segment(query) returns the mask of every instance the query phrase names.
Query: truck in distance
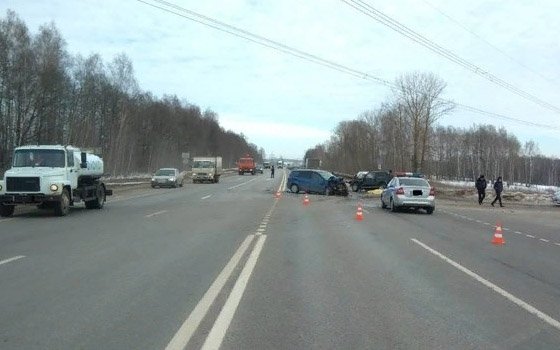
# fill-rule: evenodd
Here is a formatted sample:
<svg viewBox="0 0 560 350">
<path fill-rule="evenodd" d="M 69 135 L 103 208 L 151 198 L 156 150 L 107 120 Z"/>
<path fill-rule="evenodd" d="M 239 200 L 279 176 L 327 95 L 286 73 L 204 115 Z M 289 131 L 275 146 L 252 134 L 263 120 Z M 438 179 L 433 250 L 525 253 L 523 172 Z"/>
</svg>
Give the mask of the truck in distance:
<svg viewBox="0 0 560 350">
<path fill-rule="evenodd" d="M 12 168 L 5 172 L 4 180 L 0 182 L 0 216 L 5 217 L 12 216 L 17 205 L 36 205 L 41 209 L 54 209 L 55 214 L 59 216 L 67 215 L 71 206 L 78 202 L 83 201 L 87 209 L 101 209 L 104 205 L 107 195 L 112 195 L 112 191 L 107 189 L 101 179 L 104 167 L 102 159 L 94 154 L 82 151 L 78 148 L 70 146 L 54 145 L 41 145 L 37 146 L 24 146 L 16 148 L 14 152 Z"/>
<path fill-rule="evenodd" d="M 237 161 L 238 167 L 238 173 L 239 175 L 243 175 L 246 173 L 250 173 L 253 175 L 257 174 L 256 173 L 256 166 L 253 158 L 248 154 L 247 153 L 244 157 L 240 158 L 238 162 Z"/>
<path fill-rule="evenodd" d="M 200 183 L 205 182 L 218 183 L 223 171 L 222 166 L 222 157 L 218 156 L 211 157 L 194 157 L 193 160 L 192 173 L 193 183 Z"/>
</svg>

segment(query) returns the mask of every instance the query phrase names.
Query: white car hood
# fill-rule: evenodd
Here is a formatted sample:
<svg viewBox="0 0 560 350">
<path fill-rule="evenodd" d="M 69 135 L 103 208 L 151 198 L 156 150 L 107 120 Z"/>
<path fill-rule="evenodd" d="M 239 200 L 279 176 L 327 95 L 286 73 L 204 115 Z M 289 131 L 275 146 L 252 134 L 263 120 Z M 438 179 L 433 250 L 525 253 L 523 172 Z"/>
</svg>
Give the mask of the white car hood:
<svg viewBox="0 0 560 350">
<path fill-rule="evenodd" d="M 13 168 L 5 172 L 5 177 L 30 177 L 34 176 L 47 177 L 57 177 L 64 176 L 65 172 L 59 168 L 41 167 L 20 167 L 16 168 Z"/>
</svg>

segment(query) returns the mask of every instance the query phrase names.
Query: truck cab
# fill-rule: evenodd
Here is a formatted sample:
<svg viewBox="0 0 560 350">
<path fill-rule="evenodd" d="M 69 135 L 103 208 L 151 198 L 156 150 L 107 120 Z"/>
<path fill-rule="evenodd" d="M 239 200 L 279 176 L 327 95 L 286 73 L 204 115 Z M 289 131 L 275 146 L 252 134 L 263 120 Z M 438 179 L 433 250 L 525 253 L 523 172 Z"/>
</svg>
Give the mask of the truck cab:
<svg viewBox="0 0 560 350">
<path fill-rule="evenodd" d="M 4 180 L 0 182 L 0 216 L 6 217 L 13 215 L 14 210 L 17 205 L 36 205 L 41 209 L 53 209 L 57 215 L 62 216 L 68 213 L 69 207 L 80 201 L 84 201 L 87 209 L 102 208 L 107 195 L 111 195 L 112 191 L 106 189 L 104 184 L 99 180 L 103 173 L 103 164 L 102 159 L 92 154 L 82 152 L 77 148 L 71 146 L 51 145 L 25 146 L 15 148 L 12 166 L 4 175 Z"/>
</svg>

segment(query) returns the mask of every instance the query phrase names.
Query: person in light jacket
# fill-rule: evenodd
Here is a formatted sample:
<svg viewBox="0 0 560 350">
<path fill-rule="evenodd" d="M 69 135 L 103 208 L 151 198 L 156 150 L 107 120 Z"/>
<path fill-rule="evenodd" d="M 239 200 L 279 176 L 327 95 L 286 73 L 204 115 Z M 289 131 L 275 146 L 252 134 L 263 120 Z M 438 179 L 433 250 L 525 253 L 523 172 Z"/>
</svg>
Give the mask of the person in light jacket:
<svg viewBox="0 0 560 350">
<path fill-rule="evenodd" d="M 496 195 L 495 199 L 494 199 L 491 204 L 493 207 L 497 200 L 500 204 L 500 207 L 503 207 L 502 203 L 501 194 L 503 190 L 503 183 L 502 178 L 500 175 L 495 182 L 493 188 L 494 186 L 494 188 Z"/>
</svg>

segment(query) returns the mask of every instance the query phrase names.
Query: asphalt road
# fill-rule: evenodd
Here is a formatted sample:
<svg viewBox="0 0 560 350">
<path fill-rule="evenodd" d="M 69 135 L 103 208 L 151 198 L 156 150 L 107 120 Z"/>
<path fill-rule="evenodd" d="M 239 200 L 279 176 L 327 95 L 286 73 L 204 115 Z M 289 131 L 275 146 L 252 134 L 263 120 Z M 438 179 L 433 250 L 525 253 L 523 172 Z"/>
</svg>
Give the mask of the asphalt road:
<svg viewBox="0 0 560 350">
<path fill-rule="evenodd" d="M 393 213 L 380 209 L 377 199 L 364 199 L 364 221 L 354 220 L 358 198 L 310 196 L 310 205 L 303 206 L 303 196 L 284 192 L 275 200 L 275 192 L 284 184 L 281 170 L 273 180 L 266 175 L 225 177 L 219 184 L 187 184 L 181 189 L 146 189 L 114 195 L 103 210 L 73 209 L 68 217 L 54 217 L 49 211 L 23 210 L 12 219 L 0 220 L 0 349 L 463 349 L 560 349 L 560 210 L 541 212 L 529 209 L 469 208 L 439 203 L 434 215 L 413 212 Z M 490 243 L 496 222 L 503 224 L 506 245 L 496 247 Z"/>
</svg>

